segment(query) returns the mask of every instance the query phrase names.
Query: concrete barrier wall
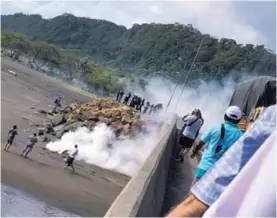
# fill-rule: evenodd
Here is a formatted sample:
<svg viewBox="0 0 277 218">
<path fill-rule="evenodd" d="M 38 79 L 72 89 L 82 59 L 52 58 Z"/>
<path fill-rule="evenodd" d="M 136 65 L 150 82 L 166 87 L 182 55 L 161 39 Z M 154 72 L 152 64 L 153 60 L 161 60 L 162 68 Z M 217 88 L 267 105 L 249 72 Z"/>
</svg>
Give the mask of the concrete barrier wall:
<svg viewBox="0 0 277 218">
<path fill-rule="evenodd" d="M 116 199 L 104 217 L 158 217 L 160 216 L 164 198 L 167 180 L 172 154 L 173 148 L 175 147 L 177 134 L 176 123 L 175 117 L 170 124 L 165 127 L 165 134 L 161 139 L 159 143 L 148 158 L 142 168 L 136 176 L 132 178 Z"/>
</svg>

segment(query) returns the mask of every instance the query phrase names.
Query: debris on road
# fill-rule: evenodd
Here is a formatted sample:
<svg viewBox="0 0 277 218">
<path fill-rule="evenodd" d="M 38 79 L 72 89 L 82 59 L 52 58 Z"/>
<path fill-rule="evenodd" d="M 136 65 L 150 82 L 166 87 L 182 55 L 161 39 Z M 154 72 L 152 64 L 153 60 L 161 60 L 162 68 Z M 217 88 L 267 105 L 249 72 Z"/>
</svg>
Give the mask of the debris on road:
<svg viewBox="0 0 277 218">
<path fill-rule="evenodd" d="M 17 73 L 11 70 L 7 71 L 14 76 L 17 76 Z"/>
</svg>

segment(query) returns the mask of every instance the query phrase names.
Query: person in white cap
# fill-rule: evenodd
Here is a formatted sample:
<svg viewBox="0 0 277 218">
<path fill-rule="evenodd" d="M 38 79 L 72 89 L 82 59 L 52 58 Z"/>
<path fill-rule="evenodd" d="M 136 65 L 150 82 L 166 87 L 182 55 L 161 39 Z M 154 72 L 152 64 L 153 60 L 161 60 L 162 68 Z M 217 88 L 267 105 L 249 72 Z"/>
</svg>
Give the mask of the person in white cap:
<svg viewBox="0 0 277 218">
<path fill-rule="evenodd" d="M 196 145 L 192 153 L 192 158 L 197 154 L 204 144 L 208 143 L 204 151 L 199 164 L 196 170 L 195 175 L 195 179 L 192 184 L 194 184 L 207 172 L 224 153 L 241 137 L 243 133 L 242 133 L 237 125 L 240 120 L 241 120 L 242 116 L 242 112 L 239 107 L 235 106 L 230 106 L 226 111 L 224 117 L 225 122 L 220 125 L 216 125 L 209 129 L 201 138 Z"/>
</svg>

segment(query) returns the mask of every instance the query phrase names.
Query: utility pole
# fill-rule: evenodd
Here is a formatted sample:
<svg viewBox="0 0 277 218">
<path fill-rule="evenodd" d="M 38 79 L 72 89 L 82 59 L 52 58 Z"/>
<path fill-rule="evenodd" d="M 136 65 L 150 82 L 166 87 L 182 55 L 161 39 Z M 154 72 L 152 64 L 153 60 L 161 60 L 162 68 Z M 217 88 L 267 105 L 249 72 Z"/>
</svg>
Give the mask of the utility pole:
<svg viewBox="0 0 277 218">
<path fill-rule="evenodd" d="M 176 83 L 176 85 L 170 98 L 165 111 L 167 111 L 167 110 L 169 107 L 172 99 L 178 86 L 178 83 Z M 185 72 L 186 67 L 187 63 L 186 64 L 179 56 L 178 59 L 185 63 L 184 67 L 183 68 L 181 75 Z"/>
<path fill-rule="evenodd" d="M 196 54 L 194 58 L 190 68 L 184 82 L 181 90 L 181 94 L 179 96 L 178 101 L 177 101 L 175 106 L 174 111 L 176 110 L 181 97 L 183 93 L 185 87 L 187 83 L 188 79 L 190 75 L 195 62 L 198 56 L 200 50 L 202 46 L 204 38 L 202 38 L 202 39 Z"/>
</svg>

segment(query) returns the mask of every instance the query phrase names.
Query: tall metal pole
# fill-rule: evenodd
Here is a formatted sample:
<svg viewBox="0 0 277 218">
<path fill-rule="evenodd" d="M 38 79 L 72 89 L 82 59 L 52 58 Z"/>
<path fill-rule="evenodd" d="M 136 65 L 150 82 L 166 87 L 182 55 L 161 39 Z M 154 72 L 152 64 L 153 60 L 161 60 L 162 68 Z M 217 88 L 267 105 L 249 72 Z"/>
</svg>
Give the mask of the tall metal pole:
<svg viewBox="0 0 277 218">
<path fill-rule="evenodd" d="M 202 38 L 202 39 L 196 54 L 194 58 L 190 68 L 187 75 L 181 90 L 181 94 L 180 94 L 177 102 L 176 103 L 174 110 L 175 111 L 177 107 L 181 97 L 183 93 L 185 87 L 187 83 L 188 79 L 190 75 L 195 62 L 198 56 L 198 54 L 202 46 L 202 45 L 204 38 Z"/>
<path fill-rule="evenodd" d="M 176 85 L 170 98 L 165 111 L 167 111 L 167 110 L 169 107 L 172 99 L 178 86 L 178 83 L 176 83 Z M 181 74 L 182 75 L 185 71 L 187 63 L 185 63 L 184 67 Z M 181 60 L 183 59 L 178 58 Z"/>
</svg>

